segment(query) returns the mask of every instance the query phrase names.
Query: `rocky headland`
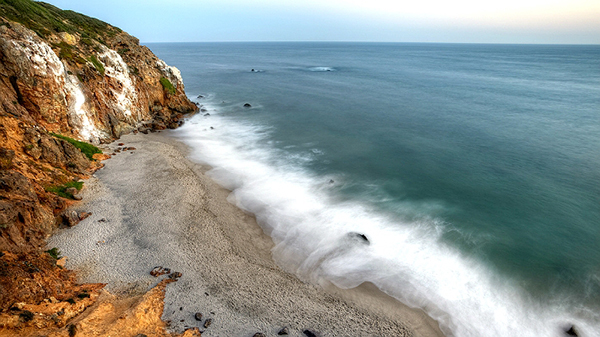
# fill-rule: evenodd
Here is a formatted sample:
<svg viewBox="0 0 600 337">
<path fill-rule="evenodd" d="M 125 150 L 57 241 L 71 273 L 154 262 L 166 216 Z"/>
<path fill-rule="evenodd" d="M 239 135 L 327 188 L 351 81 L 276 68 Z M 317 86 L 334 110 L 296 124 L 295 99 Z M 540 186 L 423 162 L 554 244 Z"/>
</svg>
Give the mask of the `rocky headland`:
<svg viewBox="0 0 600 337">
<path fill-rule="evenodd" d="M 136 39 L 118 28 L 96 19 L 71 11 L 64 11 L 45 3 L 28 0 L 0 0 L 0 336 L 29 335 L 74 336 L 79 328 L 97 332 L 122 331 L 134 336 L 135 326 L 152 325 L 153 335 L 168 335 L 161 320 L 162 304 L 153 306 L 148 311 L 148 303 L 161 302 L 164 283 L 148 294 L 122 300 L 102 291 L 104 284 L 78 284 L 74 273 L 64 268 L 64 261 L 57 250 L 47 250 L 45 240 L 59 227 L 72 226 L 90 214 L 66 209 L 80 199 L 79 191 L 93 172 L 102 166 L 101 160 L 108 158 L 97 146 L 110 142 L 124 134 L 176 128 L 183 122 L 184 115 L 196 111 L 197 107 L 187 99 L 179 71 L 159 59 Z M 96 315 L 85 309 L 95 307 Z M 136 310 L 145 311 L 145 315 L 138 315 Z M 130 317 L 138 317 L 135 323 Z"/>
</svg>

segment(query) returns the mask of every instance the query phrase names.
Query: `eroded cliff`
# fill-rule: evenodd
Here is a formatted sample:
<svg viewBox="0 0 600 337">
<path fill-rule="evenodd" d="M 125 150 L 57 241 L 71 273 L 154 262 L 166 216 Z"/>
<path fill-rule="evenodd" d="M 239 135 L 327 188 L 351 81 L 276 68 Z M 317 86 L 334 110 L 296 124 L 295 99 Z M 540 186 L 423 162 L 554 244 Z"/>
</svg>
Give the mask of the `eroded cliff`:
<svg viewBox="0 0 600 337">
<path fill-rule="evenodd" d="M 0 328 L 23 329 L 34 322 L 22 308 L 43 303 L 77 306 L 80 312 L 92 303 L 88 297 L 78 298 L 84 290 L 92 294 L 100 289 L 99 285 L 78 285 L 72 273 L 57 265 L 56 256 L 44 251 L 44 239 L 60 225 L 72 225 L 85 215 L 65 212 L 84 179 L 101 165 L 102 154 L 83 153 L 80 141 L 95 144 L 111 141 L 128 132 L 147 132 L 180 126 L 184 114 L 196 111 L 197 107 L 186 97 L 180 72 L 159 59 L 146 47 L 140 45 L 138 39 L 104 22 L 70 11 L 63 11 L 49 4 L 27 0 L 0 0 L 0 312 Z M 48 324 L 63 328 L 68 320 L 54 317 Z M 78 306 L 79 300 L 91 303 Z"/>
</svg>

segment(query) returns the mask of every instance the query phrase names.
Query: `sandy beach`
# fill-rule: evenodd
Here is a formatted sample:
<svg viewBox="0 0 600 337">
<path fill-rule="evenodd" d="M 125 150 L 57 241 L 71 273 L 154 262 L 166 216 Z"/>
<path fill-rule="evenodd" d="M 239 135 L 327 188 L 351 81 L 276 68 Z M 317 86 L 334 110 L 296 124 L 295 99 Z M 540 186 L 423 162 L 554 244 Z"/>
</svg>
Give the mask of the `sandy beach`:
<svg viewBox="0 0 600 337">
<path fill-rule="evenodd" d="M 274 337 L 281 328 L 288 327 L 290 336 L 304 336 L 303 331 L 308 329 L 322 336 L 443 336 L 437 323 L 420 310 L 409 308 L 366 283 L 353 290 L 342 290 L 331 285 L 323 287 L 304 283 L 277 266 L 271 257 L 272 241 L 260 228 L 253 215 L 246 213 L 226 201 L 229 192 L 203 174 L 210 168 L 187 160 L 187 147 L 169 136 L 170 131 L 145 135 L 127 135 L 105 147 L 105 153 L 110 153 L 121 143 L 136 149 L 121 152 L 104 162 L 105 166 L 85 183 L 82 202 L 74 206 L 76 210 L 92 212 L 91 216 L 72 228 L 62 229 L 48 240 L 48 247 L 58 247 L 68 259 L 67 267 L 77 271 L 81 282 L 107 282 L 107 289 L 115 294 L 130 295 L 146 292 L 166 276 L 154 277 L 148 273 L 156 266 L 163 266 L 182 273 L 181 279 L 167 287 L 163 320 L 171 322 L 171 330 L 180 331 L 188 327 L 201 327 L 204 336 L 251 336 L 258 331 Z M 202 313 L 204 319 L 211 318 L 213 323 L 206 329 L 193 317 L 196 312 Z"/>
</svg>

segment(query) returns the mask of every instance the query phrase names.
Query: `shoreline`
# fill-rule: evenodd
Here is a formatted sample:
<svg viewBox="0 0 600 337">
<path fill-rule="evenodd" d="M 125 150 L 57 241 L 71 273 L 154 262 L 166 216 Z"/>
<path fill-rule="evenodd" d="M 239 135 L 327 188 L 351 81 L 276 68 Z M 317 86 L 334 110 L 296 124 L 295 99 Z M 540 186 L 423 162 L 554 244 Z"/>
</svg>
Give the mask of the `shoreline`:
<svg viewBox="0 0 600 337">
<path fill-rule="evenodd" d="M 180 280 L 167 287 L 163 320 L 170 321 L 172 330 L 182 331 L 187 327 L 200 327 L 204 336 L 252 336 L 256 331 L 275 336 L 282 327 L 288 327 L 291 336 L 302 336 L 305 329 L 317 332 L 321 336 L 444 336 L 436 322 L 421 310 L 410 308 L 380 291 L 373 284 L 364 284 L 354 289 L 343 290 L 329 284 L 323 288 L 303 283 L 295 276 L 280 269 L 272 259 L 271 250 L 274 245 L 272 239 L 263 232 L 253 215 L 246 213 L 226 200 L 230 192 L 217 184 L 204 174 L 210 168 L 187 160 L 188 146 L 165 133 L 144 135 L 127 135 L 107 146 L 114 150 L 120 142 L 137 150 L 122 152 L 105 161 L 105 168 L 98 171 L 85 185 L 83 202 L 73 208 L 92 212 L 91 216 L 73 228 L 60 230 L 48 240 L 48 247 L 58 247 L 69 259 L 66 267 L 76 270 L 81 282 L 107 282 L 107 290 L 117 294 L 134 295 L 145 293 L 166 276 L 155 278 L 148 274 L 153 267 L 160 265 L 182 273 Z M 197 311 L 214 321 L 206 330 L 193 318 Z"/>
</svg>

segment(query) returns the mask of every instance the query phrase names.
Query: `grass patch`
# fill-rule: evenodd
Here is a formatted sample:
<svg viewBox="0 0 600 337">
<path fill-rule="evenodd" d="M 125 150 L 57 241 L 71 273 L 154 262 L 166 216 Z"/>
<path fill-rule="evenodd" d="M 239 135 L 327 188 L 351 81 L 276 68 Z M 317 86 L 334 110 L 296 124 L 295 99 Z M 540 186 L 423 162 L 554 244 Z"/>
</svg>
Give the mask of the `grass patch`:
<svg viewBox="0 0 600 337">
<path fill-rule="evenodd" d="M 62 139 L 70 143 L 80 150 L 80 151 L 86 155 L 89 160 L 93 160 L 93 155 L 97 153 L 103 153 L 100 149 L 93 145 L 85 142 L 78 141 L 74 139 L 62 135 L 56 134 L 51 132 L 50 134 L 55 137 L 61 139 Z"/>
<path fill-rule="evenodd" d="M 49 254 L 53 259 L 57 260 L 61 258 L 61 253 L 57 247 L 55 247 L 51 249 L 46 251 L 45 252 Z"/>
<path fill-rule="evenodd" d="M 89 59 L 89 60 L 94 66 L 99 73 L 100 73 L 103 77 L 105 73 L 105 69 L 103 64 L 99 61 L 95 55 L 92 55 Z"/>
<path fill-rule="evenodd" d="M 67 32 L 72 34 L 78 33 L 97 40 L 104 36 L 113 36 L 121 32 L 121 30 L 102 21 L 70 10 L 62 10 L 54 6 L 47 3 L 29 0 L 0 0 L 0 13 L 9 20 L 18 22 L 31 29 L 43 38 L 53 33 Z"/>
<path fill-rule="evenodd" d="M 50 186 L 45 187 L 45 190 L 49 192 L 54 193 L 61 197 L 68 199 L 74 199 L 74 198 L 73 194 L 66 192 L 67 189 L 73 187 L 80 191 L 83 186 L 83 182 L 78 182 L 73 181 L 65 183 L 64 185 Z"/>
<path fill-rule="evenodd" d="M 173 95 L 176 93 L 176 89 L 173 85 L 167 78 L 163 77 L 161 77 L 160 80 L 160 82 L 165 90 L 169 93 Z"/>
</svg>

